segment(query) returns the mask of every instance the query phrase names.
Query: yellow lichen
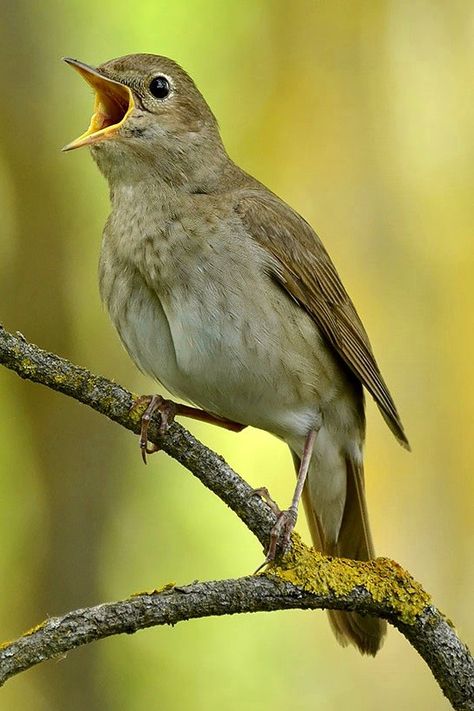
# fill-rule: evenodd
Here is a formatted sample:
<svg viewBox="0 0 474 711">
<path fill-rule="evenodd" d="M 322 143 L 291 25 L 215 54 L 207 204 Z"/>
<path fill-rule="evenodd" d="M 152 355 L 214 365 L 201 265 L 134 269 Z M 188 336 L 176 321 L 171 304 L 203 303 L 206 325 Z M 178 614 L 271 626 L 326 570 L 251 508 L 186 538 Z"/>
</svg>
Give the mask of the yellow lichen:
<svg viewBox="0 0 474 711">
<path fill-rule="evenodd" d="M 176 583 L 172 582 L 167 583 L 161 587 L 150 591 L 144 591 L 140 592 L 132 593 L 131 598 L 138 597 L 144 595 L 157 595 L 164 592 L 171 590 L 175 587 Z"/>
<path fill-rule="evenodd" d="M 34 375 L 37 371 L 37 367 L 35 363 L 28 357 L 23 356 L 20 360 L 20 366 L 19 370 L 26 375 L 30 376 L 30 377 Z"/>
<path fill-rule="evenodd" d="M 32 635 L 38 631 L 44 628 L 48 621 L 46 620 L 47 621 L 42 621 L 42 622 L 27 630 L 22 636 L 23 637 Z"/>
<path fill-rule="evenodd" d="M 394 561 L 386 558 L 379 558 L 366 562 L 355 561 L 341 558 L 325 556 L 304 544 L 298 535 L 294 534 L 292 538 L 292 548 L 280 561 L 267 569 L 266 574 L 275 576 L 315 594 L 333 594 L 337 597 L 342 597 L 350 593 L 355 587 L 360 586 L 367 590 L 375 602 L 384 602 L 394 611 L 402 622 L 411 625 L 430 603 L 430 597 L 416 581 Z"/>
<path fill-rule="evenodd" d="M 63 373 L 55 373 L 53 376 L 54 383 L 60 385 L 58 384 L 63 384 L 70 381 L 70 377 L 66 375 Z"/>
<path fill-rule="evenodd" d="M 134 393 L 131 393 L 132 397 L 133 405 L 129 412 L 129 416 L 132 421 L 136 424 L 140 423 L 143 415 L 148 405 L 145 401 L 142 403 L 138 403 L 140 396 Z"/>
</svg>

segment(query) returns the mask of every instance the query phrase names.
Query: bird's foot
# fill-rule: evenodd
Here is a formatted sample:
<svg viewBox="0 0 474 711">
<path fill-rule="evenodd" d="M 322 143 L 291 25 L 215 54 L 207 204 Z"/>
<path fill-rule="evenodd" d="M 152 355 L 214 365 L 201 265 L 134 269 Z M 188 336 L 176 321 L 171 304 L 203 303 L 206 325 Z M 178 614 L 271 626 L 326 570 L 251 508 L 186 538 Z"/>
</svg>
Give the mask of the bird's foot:
<svg viewBox="0 0 474 711">
<path fill-rule="evenodd" d="M 278 519 L 270 534 L 270 543 L 267 553 L 267 557 L 270 561 L 275 559 L 277 553 L 279 550 L 283 554 L 287 552 L 290 546 L 291 536 L 297 521 L 297 509 L 292 507 L 288 509 L 280 512 Z"/>
<path fill-rule="evenodd" d="M 160 422 L 159 431 L 160 435 L 165 434 L 175 417 L 178 411 L 178 405 L 172 401 L 165 399 L 159 395 L 145 395 L 137 398 L 130 409 L 131 412 L 147 402 L 147 406 L 141 418 L 141 429 L 139 443 L 143 461 L 147 464 L 147 455 L 152 454 L 160 450 L 160 447 L 154 444 L 149 445 L 148 438 L 148 431 L 150 422 L 152 417 L 155 412 L 159 412 L 160 416 Z"/>
<path fill-rule="evenodd" d="M 236 432 L 240 432 L 246 426 L 223 417 L 211 414 L 197 408 L 182 404 L 166 399 L 159 395 L 144 395 L 137 398 L 133 403 L 130 409 L 132 411 L 147 403 L 147 407 L 142 416 L 141 421 L 140 446 L 143 460 L 147 464 L 146 455 L 156 453 L 160 449 L 156 444 L 149 445 L 148 438 L 148 431 L 151 418 L 155 412 L 159 412 L 161 420 L 159 430 L 160 435 L 165 434 L 177 415 L 189 417 L 201 421 L 217 425 L 226 429 Z"/>
<path fill-rule="evenodd" d="M 255 572 L 255 574 L 268 564 L 273 562 L 279 555 L 283 555 L 289 550 L 291 539 L 291 535 L 297 522 L 297 508 L 291 507 L 287 510 L 279 511 L 277 521 L 270 533 L 270 540 L 265 559 Z"/>
<path fill-rule="evenodd" d="M 274 500 L 271 496 L 267 487 L 260 487 L 252 490 L 250 496 L 260 496 L 268 505 L 271 509 L 274 514 L 278 517 L 281 513 L 280 509 Z"/>
</svg>

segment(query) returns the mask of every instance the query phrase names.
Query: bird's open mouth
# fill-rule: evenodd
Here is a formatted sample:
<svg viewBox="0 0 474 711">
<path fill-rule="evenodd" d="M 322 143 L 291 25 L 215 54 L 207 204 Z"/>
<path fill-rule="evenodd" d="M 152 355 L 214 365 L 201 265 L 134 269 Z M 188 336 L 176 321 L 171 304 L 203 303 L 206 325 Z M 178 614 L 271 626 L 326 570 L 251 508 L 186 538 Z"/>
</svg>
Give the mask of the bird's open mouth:
<svg viewBox="0 0 474 711">
<path fill-rule="evenodd" d="M 89 146 L 103 140 L 113 137 L 134 109 L 134 102 L 131 90 L 126 86 L 103 76 L 96 69 L 74 59 L 64 58 L 66 62 L 75 68 L 94 90 L 95 94 L 94 112 L 91 119 L 89 127 L 86 132 L 70 143 L 61 150 L 67 151 L 84 146 Z"/>
</svg>

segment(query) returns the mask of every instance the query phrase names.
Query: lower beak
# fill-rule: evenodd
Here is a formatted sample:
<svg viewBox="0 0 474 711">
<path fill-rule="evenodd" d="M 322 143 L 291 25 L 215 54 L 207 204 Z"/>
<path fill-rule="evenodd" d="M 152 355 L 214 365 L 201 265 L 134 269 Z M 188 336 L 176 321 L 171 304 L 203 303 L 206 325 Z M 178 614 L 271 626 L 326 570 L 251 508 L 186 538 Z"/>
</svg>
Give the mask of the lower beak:
<svg viewBox="0 0 474 711">
<path fill-rule="evenodd" d="M 94 112 L 88 130 L 61 150 L 67 151 L 84 146 L 89 146 L 114 137 L 133 110 L 135 106 L 131 90 L 126 86 L 108 78 L 99 73 L 96 69 L 74 59 L 64 57 L 64 61 L 78 71 L 95 92 Z"/>
</svg>

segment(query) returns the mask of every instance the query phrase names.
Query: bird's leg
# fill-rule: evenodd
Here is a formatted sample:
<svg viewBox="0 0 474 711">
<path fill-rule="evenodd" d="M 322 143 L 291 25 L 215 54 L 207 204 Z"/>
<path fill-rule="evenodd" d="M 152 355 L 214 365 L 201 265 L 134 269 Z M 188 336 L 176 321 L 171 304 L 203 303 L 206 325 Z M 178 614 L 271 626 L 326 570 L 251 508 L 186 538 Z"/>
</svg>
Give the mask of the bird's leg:
<svg viewBox="0 0 474 711">
<path fill-rule="evenodd" d="M 278 516 L 278 519 L 270 534 L 270 540 L 265 561 L 259 569 L 275 559 L 278 549 L 283 553 L 287 552 L 290 542 L 291 534 L 295 526 L 297 519 L 299 502 L 302 494 L 317 434 L 317 430 L 311 430 L 306 437 L 302 456 L 297 477 L 297 481 L 291 504 L 288 510 L 281 511 Z"/>
<path fill-rule="evenodd" d="M 173 403 L 177 409 L 175 414 L 191 418 L 219 426 L 228 430 L 235 432 L 240 432 L 247 426 L 229 419 L 212 414 L 200 409 L 178 403 Z"/>
<path fill-rule="evenodd" d="M 159 447 L 153 444 L 149 447 L 148 438 L 148 431 L 151 418 L 155 412 L 159 412 L 161 418 L 159 431 L 160 435 L 165 433 L 173 421 L 176 415 L 182 415 L 220 426 L 235 432 L 238 432 L 245 428 L 245 425 L 208 413 L 200 409 L 178 403 L 165 399 L 159 395 L 154 395 L 150 396 L 141 396 L 136 399 L 129 410 L 132 411 L 146 402 L 147 407 L 141 418 L 141 430 L 139 442 L 143 460 L 147 464 L 147 454 L 151 454 L 159 451 Z"/>
</svg>

